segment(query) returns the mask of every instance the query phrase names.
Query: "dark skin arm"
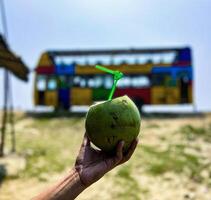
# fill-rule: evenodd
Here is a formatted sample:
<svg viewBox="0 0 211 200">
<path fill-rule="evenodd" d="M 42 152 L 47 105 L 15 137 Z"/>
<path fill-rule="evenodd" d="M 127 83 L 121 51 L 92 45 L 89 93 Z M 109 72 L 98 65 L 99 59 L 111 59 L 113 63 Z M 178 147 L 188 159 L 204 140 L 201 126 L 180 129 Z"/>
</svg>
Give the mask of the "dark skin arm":
<svg viewBox="0 0 211 200">
<path fill-rule="evenodd" d="M 46 190 L 32 200 L 70 200 L 74 199 L 84 190 L 89 186 L 100 179 L 102 177 L 108 172 L 117 166 L 124 163 L 129 160 L 136 148 L 139 139 L 135 139 L 132 143 L 127 153 L 128 154 L 123 155 L 123 151 L 124 141 L 120 141 L 117 146 L 115 156 L 109 156 L 103 152 L 99 150 L 94 149 L 91 145 L 89 140 L 86 134 L 85 135 L 79 153 L 76 160 L 75 165 L 71 171 L 61 180 L 53 186 Z"/>
</svg>

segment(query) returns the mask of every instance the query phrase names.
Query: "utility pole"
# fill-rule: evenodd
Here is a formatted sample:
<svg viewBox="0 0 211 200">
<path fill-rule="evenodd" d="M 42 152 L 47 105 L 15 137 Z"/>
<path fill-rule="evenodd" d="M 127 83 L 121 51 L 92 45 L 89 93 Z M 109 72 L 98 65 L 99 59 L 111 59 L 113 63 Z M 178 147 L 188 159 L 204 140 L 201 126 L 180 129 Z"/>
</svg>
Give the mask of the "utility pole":
<svg viewBox="0 0 211 200">
<path fill-rule="evenodd" d="M 12 99 L 10 99 L 10 112 L 8 112 L 8 104 L 10 96 L 12 97 L 11 85 L 9 73 L 7 69 L 4 69 L 4 78 L 3 82 L 4 90 L 3 107 L 2 122 L 1 132 L 0 149 L 0 157 L 3 157 L 4 155 L 5 137 L 7 125 L 8 117 L 11 124 L 11 129 L 12 147 L 12 151 L 15 151 L 15 135 L 14 128 L 13 124 L 14 124 L 13 114 L 13 110 Z M 3 34 L 6 40 L 7 38 L 8 40 L 8 30 L 7 26 L 6 13 L 5 9 L 4 0 L 0 0 L 0 11 L 2 20 L 2 24 Z M 8 115 L 9 113 L 9 117 Z"/>
</svg>

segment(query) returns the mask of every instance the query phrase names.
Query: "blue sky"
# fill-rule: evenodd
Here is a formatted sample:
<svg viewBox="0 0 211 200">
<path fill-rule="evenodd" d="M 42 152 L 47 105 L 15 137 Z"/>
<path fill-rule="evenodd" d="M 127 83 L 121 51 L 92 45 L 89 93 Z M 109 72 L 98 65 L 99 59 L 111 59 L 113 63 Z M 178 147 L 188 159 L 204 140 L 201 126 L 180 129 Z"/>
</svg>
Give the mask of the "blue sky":
<svg viewBox="0 0 211 200">
<path fill-rule="evenodd" d="M 210 81 L 211 71 L 211 1 L 209 0 L 177 0 L 175 1 L 163 0 L 63 0 L 57 1 L 51 0 L 5 0 L 9 33 L 9 41 L 10 45 L 24 60 L 31 69 L 35 67 L 41 53 L 48 49 L 97 48 L 125 48 L 136 47 L 138 48 L 151 47 L 191 46 L 193 48 L 194 68 L 195 83 L 194 88 L 194 97 L 198 110 L 211 111 L 211 85 Z M 15 78 L 12 79 L 13 85 L 13 95 L 15 107 L 22 109 L 28 109 L 32 108 L 32 101 L 33 75 L 31 75 L 30 80 L 27 84 L 20 81 Z M 3 73 L 0 69 L 0 106 L 2 106 L 2 79 Z M 0 30 L 2 30 L 1 22 L 0 24 Z"/>
</svg>

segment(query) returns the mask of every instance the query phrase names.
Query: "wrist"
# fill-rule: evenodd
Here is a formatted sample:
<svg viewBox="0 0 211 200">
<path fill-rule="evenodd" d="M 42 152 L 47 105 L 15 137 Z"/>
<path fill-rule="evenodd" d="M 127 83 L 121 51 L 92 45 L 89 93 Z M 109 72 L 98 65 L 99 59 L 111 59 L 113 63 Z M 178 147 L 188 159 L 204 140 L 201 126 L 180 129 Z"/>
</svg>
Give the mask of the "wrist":
<svg viewBox="0 0 211 200">
<path fill-rule="evenodd" d="M 74 168 L 76 167 L 72 168 L 70 172 L 69 171 L 69 176 L 73 177 L 75 183 L 79 188 L 83 190 L 87 188 L 87 184 L 86 186 L 82 180 L 81 181 L 80 172 L 76 169 Z"/>
<path fill-rule="evenodd" d="M 85 186 L 81 180 L 79 172 L 74 168 L 69 172 L 69 173 L 67 177 L 68 180 L 70 180 L 66 182 L 69 182 L 69 187 L 68 187 L 72 194 L 75 199 L 81 192 L 87 188 L 87 186 Z"/>
<path fill-rule="evenodd" d="M 61 200 L 59 199 L 68 200 L 72 200 L 76 198 L 82 191 L 86 189 L 86 188 L 82 183 L 80 179 L 80 177 L 77 171 L 78 170 L 72 169 L 65 177 L 53 186 L 34 198 L 34 200 Z"/>
</svg>

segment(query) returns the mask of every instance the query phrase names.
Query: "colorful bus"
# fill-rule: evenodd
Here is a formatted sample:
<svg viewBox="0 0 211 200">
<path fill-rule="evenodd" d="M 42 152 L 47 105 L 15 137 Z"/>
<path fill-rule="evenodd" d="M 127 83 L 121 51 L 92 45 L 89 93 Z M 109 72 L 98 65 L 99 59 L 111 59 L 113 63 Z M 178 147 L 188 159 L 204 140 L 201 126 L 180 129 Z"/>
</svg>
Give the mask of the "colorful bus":
<svg viewBox="0 0 211 200">
<path fill-rule="evenodd" d="M 124 77 L 119 81 L 114 96 L 115 97 L 121 96 L 126 94 L 136 102 L 140 109 L 144 105 L 188 104 L 193 103 L 192 93 L 193 79 L 193 71 L 191 55 L 191 50 L 188 46 L 183 48 L 140 49 L 97 50 L 53 51 L 47 51 L 42 54 L 35 70 L 34 93 L 34 104 L 37 106 L 51 106 L 55 108 L 59 108 L 68 109 L 72 106 L 77 105 L 91 105 L 93 102 L 107 100 L 113 81 L 113 77 L 100 70 L 94 68 L 97 63 L 107 68 L 120 71 L 124 73 Z"/>
</svg>

